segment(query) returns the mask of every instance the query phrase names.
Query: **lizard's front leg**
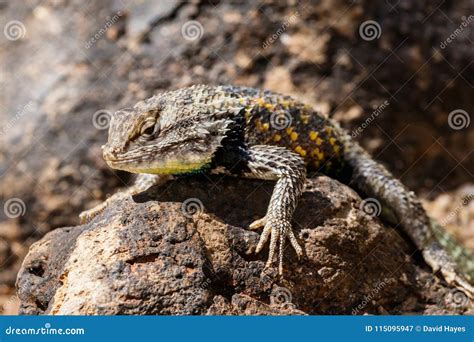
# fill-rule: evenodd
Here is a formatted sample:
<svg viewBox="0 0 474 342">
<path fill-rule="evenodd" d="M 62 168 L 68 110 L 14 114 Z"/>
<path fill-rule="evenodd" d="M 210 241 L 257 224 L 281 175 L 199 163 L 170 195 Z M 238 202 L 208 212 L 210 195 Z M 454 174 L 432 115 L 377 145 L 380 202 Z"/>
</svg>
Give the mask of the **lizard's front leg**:
<svg viewBox="0 0 474 342">
<path fill-rule="evenodd" d="M 257 253 L 261 251 L 270 237 L 270 243 L 269 256 L 265 267 L 270 267 L 278 247 L 278 268 L 280 276 L 283 272 L 283 261 L 285 242 L 288 237 L 299 258 L 302 254 L 302 250 L 295 237 L 291 224 L 292 217 L 302 192 L 306 175 L 306 168 L 303 159 L 297 154 L 284 147 L 261 145 L 257 145 L 249 148 L 248 153 L 249 160 L 247 165 L 252 173 L 245 175 L 253 178 L 277 180 L 266 214 L 264 218 L 256 221 L 249 226 L 253 229 L 260 226 L 264 227 L 263 231 L 256 249 Z"/>
<path fill-rule="evenodd" d="M 88 222 L 103 211 L 112 202 L 120 199 L 124 199 L 137 194 L 146 190 L 154 185 L 162 184 L 167 181 L 171 177 L 167 176 L 150 174 L 139 174 L 136 179 L 133 185 L 123 191 L 117 192 L 100 204 L 88 210 L 81 212 L 79 216 L 81 223 L 85 223 Z"/>
</svg>

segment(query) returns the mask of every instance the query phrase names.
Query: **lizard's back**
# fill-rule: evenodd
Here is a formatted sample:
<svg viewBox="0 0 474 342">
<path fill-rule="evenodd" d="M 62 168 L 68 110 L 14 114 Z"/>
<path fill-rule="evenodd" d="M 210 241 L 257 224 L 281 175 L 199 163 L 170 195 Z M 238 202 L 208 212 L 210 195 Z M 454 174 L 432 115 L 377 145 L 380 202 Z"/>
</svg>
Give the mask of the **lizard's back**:
<svg viewBox="0 0 474 342">
<path fill-rule="evenodd" d="M 307 105 L 297 101 L 291 97 L 267 91 L 262 91 L 252 88 L 229 86 L 222 86 L 221 89 L 231 97 L 239 98 L 244 108 L 243 113 L 245 120 L 245 136 L 246 142 L 249 146 L 258 145 L 272 145 L 288 147 L 303 158 L 309 172 L 320 172 L 341 178 L 347 172 L 343 158 L 344 146 L 338 130 L 330 120 Z"/>
</svg>

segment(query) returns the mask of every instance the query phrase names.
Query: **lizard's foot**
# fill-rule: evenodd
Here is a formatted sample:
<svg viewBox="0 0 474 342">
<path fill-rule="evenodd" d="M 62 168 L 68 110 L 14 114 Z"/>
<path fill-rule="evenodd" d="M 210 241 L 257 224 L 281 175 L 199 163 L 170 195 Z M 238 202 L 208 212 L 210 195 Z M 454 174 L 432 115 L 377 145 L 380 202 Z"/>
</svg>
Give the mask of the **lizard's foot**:
<svg viewBox="0 0 474 342">
<path fill-rule="evenodd" d="M 86 223 L 90 221 L 95 217 L 104 211 L 111 202 L 117 200 L 124 199 L 130 196 L 130 194 L 126 192 L 120 192 L 113 195 L 100 204 L 88 210 L 84 211 L 79 214 L 80 223 L 82 224 Z"/>
<path fill-rule="evenodd" d="M 270 268 L 278 247 L 278 271 L 281 276 L 283 273 L 283 261 L 286 239 L 288 238 L 291 244 L 295 250 L 298 258 L 301 258 L 303 252 L 301 247 L 297 241 L 292 228 L 291 224 L 288 220 L 280 219 L 268 219 L 265 217 L 255 221 L 248 227 L 251 229 L 255 229 L 263 227 L 263 230 L 256 248 L 256 253 L 260 253 L 270 237 L 269 255 L 265 267 Z"/>
<path fill-rule="evenodd" d="M 84 211 L 83 211 L 79 214 L 80 224 L 84 224 L 90 221 L 96 216 L 102 212 L 103 212 L 107 205 L 106 201 L 105 201 L 100 204 L 88 210 Z"/>
<path fill-rule="evenodd" d="M 134 185 L 122 191 L 116 193 L 100 204 L 91 209 L 87 210 L 80 213 L 79 217 L 82 224 L 90 221 L 96 216 L 105 210 L 105 209 L 111 202 L 128 198 L 133 195 L 135 195 L 145 190 L 154 185 L 158 185 L 164 183 L 172 177 L 167 176 L 144 174 L 139 174 L 135 181 Z"/>
</svg>

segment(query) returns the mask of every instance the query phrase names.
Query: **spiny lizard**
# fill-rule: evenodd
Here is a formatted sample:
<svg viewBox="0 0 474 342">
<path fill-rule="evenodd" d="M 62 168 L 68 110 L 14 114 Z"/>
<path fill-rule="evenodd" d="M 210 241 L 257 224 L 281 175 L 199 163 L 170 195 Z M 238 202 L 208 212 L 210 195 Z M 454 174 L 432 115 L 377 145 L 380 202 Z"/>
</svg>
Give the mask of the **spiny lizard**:
<svg viewBox="0 0 474 342">
<path fill-rule="evenodd" d="M 264 227 L 255 252 L 259 253 L 270 238 L 270 244 L 267 268 L 271 265 L 277 253 L 279 274 L 283 273 L 283 252 L 287 238 L 298 255 L 302 256 L 302 250 L 296 238 L 291 225 L 292 216 L 302 192 L 307 173 L 321 172 L 351 185 L 368 196 L 374 197 L 394 212 L 400 224 L 422 253 L 425 260 L 435 272 L 439 270 L 447 282 L 461 287 L 472 297 L 473 288 L 457 268 L 455 263 L 435 238 L 429 219 L 416 196 L 377 162 L 335 122 L 288 96 L 246 87 L 197 85 L 191 87 L 162 93 L 140 102 L 132 108 L 121 110 L 115 113 L 110 124 L 108 142 L 103 148 L 103 156 L 108 165 L 112 168 L 140 174 L 133 186 L 114 195 L 102 204 L 81 214 L 81 220 L 87 221 L 102 211 L 109 202 L 141 192 L 153 185 L 167 180 L 170 176 L 200 171 L 214 173 L 223 173 L 252 178 L 275 180 L 276 184 L 265 217 L 250 224 L 251 229 Z"/>
</svg>

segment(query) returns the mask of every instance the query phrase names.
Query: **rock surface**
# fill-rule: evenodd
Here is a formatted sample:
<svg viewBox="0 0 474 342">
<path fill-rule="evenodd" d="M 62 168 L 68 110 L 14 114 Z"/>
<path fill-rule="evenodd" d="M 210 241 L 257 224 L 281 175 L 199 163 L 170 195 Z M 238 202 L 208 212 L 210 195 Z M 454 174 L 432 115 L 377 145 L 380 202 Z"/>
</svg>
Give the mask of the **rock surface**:
<svg viewBox="0 0 474 342">
<path fill-rule="evenodd" d="M 459 313 L 468 310 L 467 300 L 438 282 L 413 259 L 411 249 L 394 229 L 384 226 L 378 218 L 369 215 L 360 209 L 360 199 L 356 193 L 342 184 L 323 176 L 308 181 L 304 195 L 295 215 L 295 229 L 306 255 L 300 262 L 290 247 L 285 250 L 285 279 L 278 279 L 275 268 L 262 272 L 268 250 L 259 255 L 253 254 L 259 235 L 244 228 L 253 220 L 263 216 L 273 187 L 273 183 L 220 177 L 197 176 L 175 180 L 161 187 L 155 187 L 126 201 L 112 205 L 90 223 L 80 226 L 56 229 L 34 244 L 24 262 L 17 281 L 21 314 L 199 314 L 263 315 L 300 314 L 428 313 Z"/>
</svg>

